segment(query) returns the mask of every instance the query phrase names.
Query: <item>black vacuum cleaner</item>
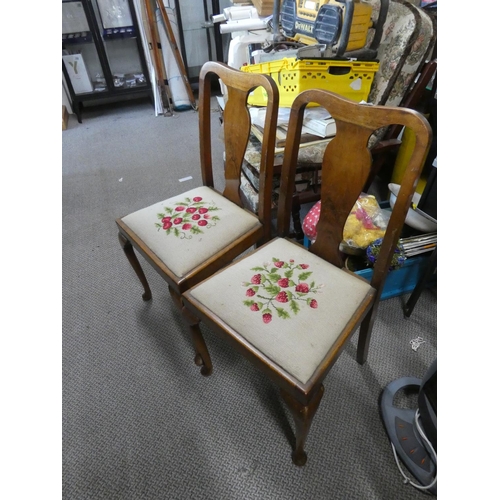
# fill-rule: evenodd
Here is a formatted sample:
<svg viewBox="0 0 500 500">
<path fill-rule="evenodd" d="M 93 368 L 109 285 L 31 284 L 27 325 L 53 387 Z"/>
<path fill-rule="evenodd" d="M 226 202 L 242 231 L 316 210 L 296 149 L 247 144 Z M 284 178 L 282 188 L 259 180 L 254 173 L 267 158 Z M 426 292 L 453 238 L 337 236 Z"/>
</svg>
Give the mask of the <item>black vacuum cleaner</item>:
<svg viewBox="0 0 500 500">
<path fill-rule="evenodd" d="M 437 360 L 434 360 L 423 379 L 411 377 L 403 377 L 392 382 L 383 390 L 380 402 L 381 416 L 392 446 L 397 466 L 404 478 L 404 482 L 430 494 L 437 495 Z M 416 409 L 403 408 L 395 406 L 395 396 L 400 391 L 418 391 L 418 404 Z M 415 478 L 417 482 L 412 481 L 403 471 L 400 465 L 400 460 Z"/>
</svg>

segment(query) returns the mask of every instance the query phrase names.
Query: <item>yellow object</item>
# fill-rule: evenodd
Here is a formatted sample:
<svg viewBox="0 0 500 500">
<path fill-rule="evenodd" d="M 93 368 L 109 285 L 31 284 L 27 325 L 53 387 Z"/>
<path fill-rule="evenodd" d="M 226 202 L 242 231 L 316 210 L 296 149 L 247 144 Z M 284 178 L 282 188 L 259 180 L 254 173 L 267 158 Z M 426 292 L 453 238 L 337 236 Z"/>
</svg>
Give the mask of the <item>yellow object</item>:
<svg viewBox="0 0 500 500">
<path fill-rule="evenodd" d="M 274 79 L 278 86 L 279 90 L 280 107 L 290 107 L 296 96 L 301 92 L 308 89 L 322 89 L 331 91 L 357 102 L 367 100 L 373 81 L 374 75 L 379 68 L 379 62 L 349 61 L 306 59 L 298 60 L 294 58 L 284 58 L 276 61 L 271 61 L 241 67 L 242 71 L 252 73 L 261 73 L 269 75 Z M 267 96 L 261 86 L 253 91 L 249 97 L 248 104 L 255 106 L 265 106 L 267 102 Z"/>
<path fill-rule="evenodd" d="M 404 128 L 401 145 L 399 148 L 392 174 L 391 183 L 402 185 L 402 179 L 415 145 L 415 136 L 412 130 Z M 426 178 L 422 176 L 418 181 L 415 193 L 422 194 L 426 184 Z"/>
<path fill-rule="evenodd" d="M 320 34 L 329 31 L 328 22 L 321 19 L 321 7 L 328 5 L 337 8 L 342 14 L 342 20 L 340 26 L 345 22 L 346 2 L 331 0 L 289 0 L 285 3 L 295 3 L 295 19 L 289 21 L 293 23 L 293 28 L 289 31 L 292 39 L 308 45 L 313 45 L 318 43 L 318 39 L 314 37 L 315 30 L 318 30 Z M 351 51 L 364 48 L 367 38 L 368 30 L 373 24 L 371 17 L 372 13 L 372 6 L 360 0 L 354 0 L 353 4 L 354 8 L 351 26 L 346 51 Z M 322 26 L 318 26 L 323 20 Z M 319 43 L 324 43 L 320 39 Z M 289 36 L 286 29 L 285 33 Z"/>
<path fill-rule="evenodd" d="M 381 229 L 374 223 L 368 225 L 374 227 L 366 227 L 366 220 L 360 216 L 361 212 L 371 223 L 375 219 L 380 210 L 378 203 L 373 195 L 360 196 L 347 219 L 344 228 L 343 237 L 345 242 L 355 247 L 363 249 L 367 247 L 374 241 L 385 236 L 385 228 Z"/>
</svg>

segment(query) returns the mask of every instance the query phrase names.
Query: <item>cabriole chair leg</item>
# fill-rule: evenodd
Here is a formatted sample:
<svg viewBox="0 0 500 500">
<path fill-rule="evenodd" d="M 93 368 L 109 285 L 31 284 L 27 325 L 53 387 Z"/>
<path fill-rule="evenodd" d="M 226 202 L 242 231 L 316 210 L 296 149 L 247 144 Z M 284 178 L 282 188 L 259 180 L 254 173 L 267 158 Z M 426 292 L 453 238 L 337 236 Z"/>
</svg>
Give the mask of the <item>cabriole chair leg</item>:
<svg viewBox="0 0 500 500">
<path fill-rule="evenodd" d="M 324 392 L 324 386 L 320 384 L 320 387 L 312 397 L 308 405 L 304 405 L 299 402 L 284 390 L 280 390 L 282 397 L 292 414 L 296 429 L 296 437 L 295 446 L 292 455 L 292 460 L 295 465 L 300 466 L 304 466 L 307 460 L 307 455 L 304 449 L 306 439 L 314 416 L 318 408 Z"/>
<path fill-rule="evenodd" d="M 212 365 L 211 358 L 199 325 L 200 321 L 196 316 L 191 313 L 184 307 L 182 309 L 182 313 L 189 327 L 195 351 L 195 357 L 194 361 L 197 366 L 201 366 L 200 373 L 205 376 L 211 375 L 212 371 Z"/>
<path fill-rule="evenodd" d="M 144 292 L 142 295 L 143 301 L 149 301 L 152 297 L 151 290 L 147 281 L 146 277 L 140 264 L 134 251 L 132 244 L 119 232 L 118 237 L 119 241 L 129 262 L 134 270 L 144 288 Z"/>
</svg>

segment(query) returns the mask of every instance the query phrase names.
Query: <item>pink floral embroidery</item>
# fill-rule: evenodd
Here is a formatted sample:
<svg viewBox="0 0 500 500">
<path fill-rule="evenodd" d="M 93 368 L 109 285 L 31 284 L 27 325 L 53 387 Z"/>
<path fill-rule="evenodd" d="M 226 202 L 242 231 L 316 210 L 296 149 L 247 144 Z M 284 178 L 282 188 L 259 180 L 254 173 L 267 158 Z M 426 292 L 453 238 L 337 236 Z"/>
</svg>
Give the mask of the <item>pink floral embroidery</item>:
<svg viewBox="0 0 500 500">
<path fill-rule="evenodd" d="M 307 282 L 313 272 L 307 270 L 310 264 L 295 264 L 294 260 L 284 261 L 273 257 L 273 263 L 264 263 L 262 267 L 255 267 L 250 270 L 259 272 L 252 276 L 248 282 L 243 282 L 242 286 L 246 288 L 245 295 L 253 298 L 244 300 L 243 304 L 252 311 L 261 313 L 263 322 L 267 324 L 272 321 L 274 312 L 279 318 L 287 319 L 291 317 L 289 311 L 297 315 L 302 302 L 313 309 L 318 309 L 318 301 L 310 295 L 321 293 L 322 284 L 316 285 L 315 281 Z"/>
<path fill-rule="evenodd" d="M 164 230 L 167 235 L 172 234 L 182 239 L 191 239 L 193 234 L 203 234 L 202 227 L 209 228 L 215 226 L 220 219 L 217 215 L 213 215 L 208 212 L 221 210 L 212 203 L 203 201 L 202 197 L 197 196 L 192 198 L 185 198 L 184 202 L 179 202 L 175 205 L 170 207 L 164 207 L 164 212 L 156 214 L 161 223 L 155 223 L 158 230 Z"/>
</svg>

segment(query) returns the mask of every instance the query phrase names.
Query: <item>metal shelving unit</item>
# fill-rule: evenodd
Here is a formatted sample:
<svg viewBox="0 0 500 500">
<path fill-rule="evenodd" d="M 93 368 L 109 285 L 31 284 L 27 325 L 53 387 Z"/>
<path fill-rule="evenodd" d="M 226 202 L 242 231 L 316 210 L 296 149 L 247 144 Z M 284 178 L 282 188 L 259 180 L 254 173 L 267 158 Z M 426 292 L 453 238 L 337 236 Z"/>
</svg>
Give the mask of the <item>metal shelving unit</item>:
<svg viewBox="0 0 500 500">
<path fill-rule="evenodd" d="M 138 22 L 132 0 L 62 0 L 62 68 L 70 96 L 72 109 L 81 124 L 84 103 L 95 104 L 148 96 L 154 102 L 153 94 L 142 43 L 138 28 Z"/>
</svg>

